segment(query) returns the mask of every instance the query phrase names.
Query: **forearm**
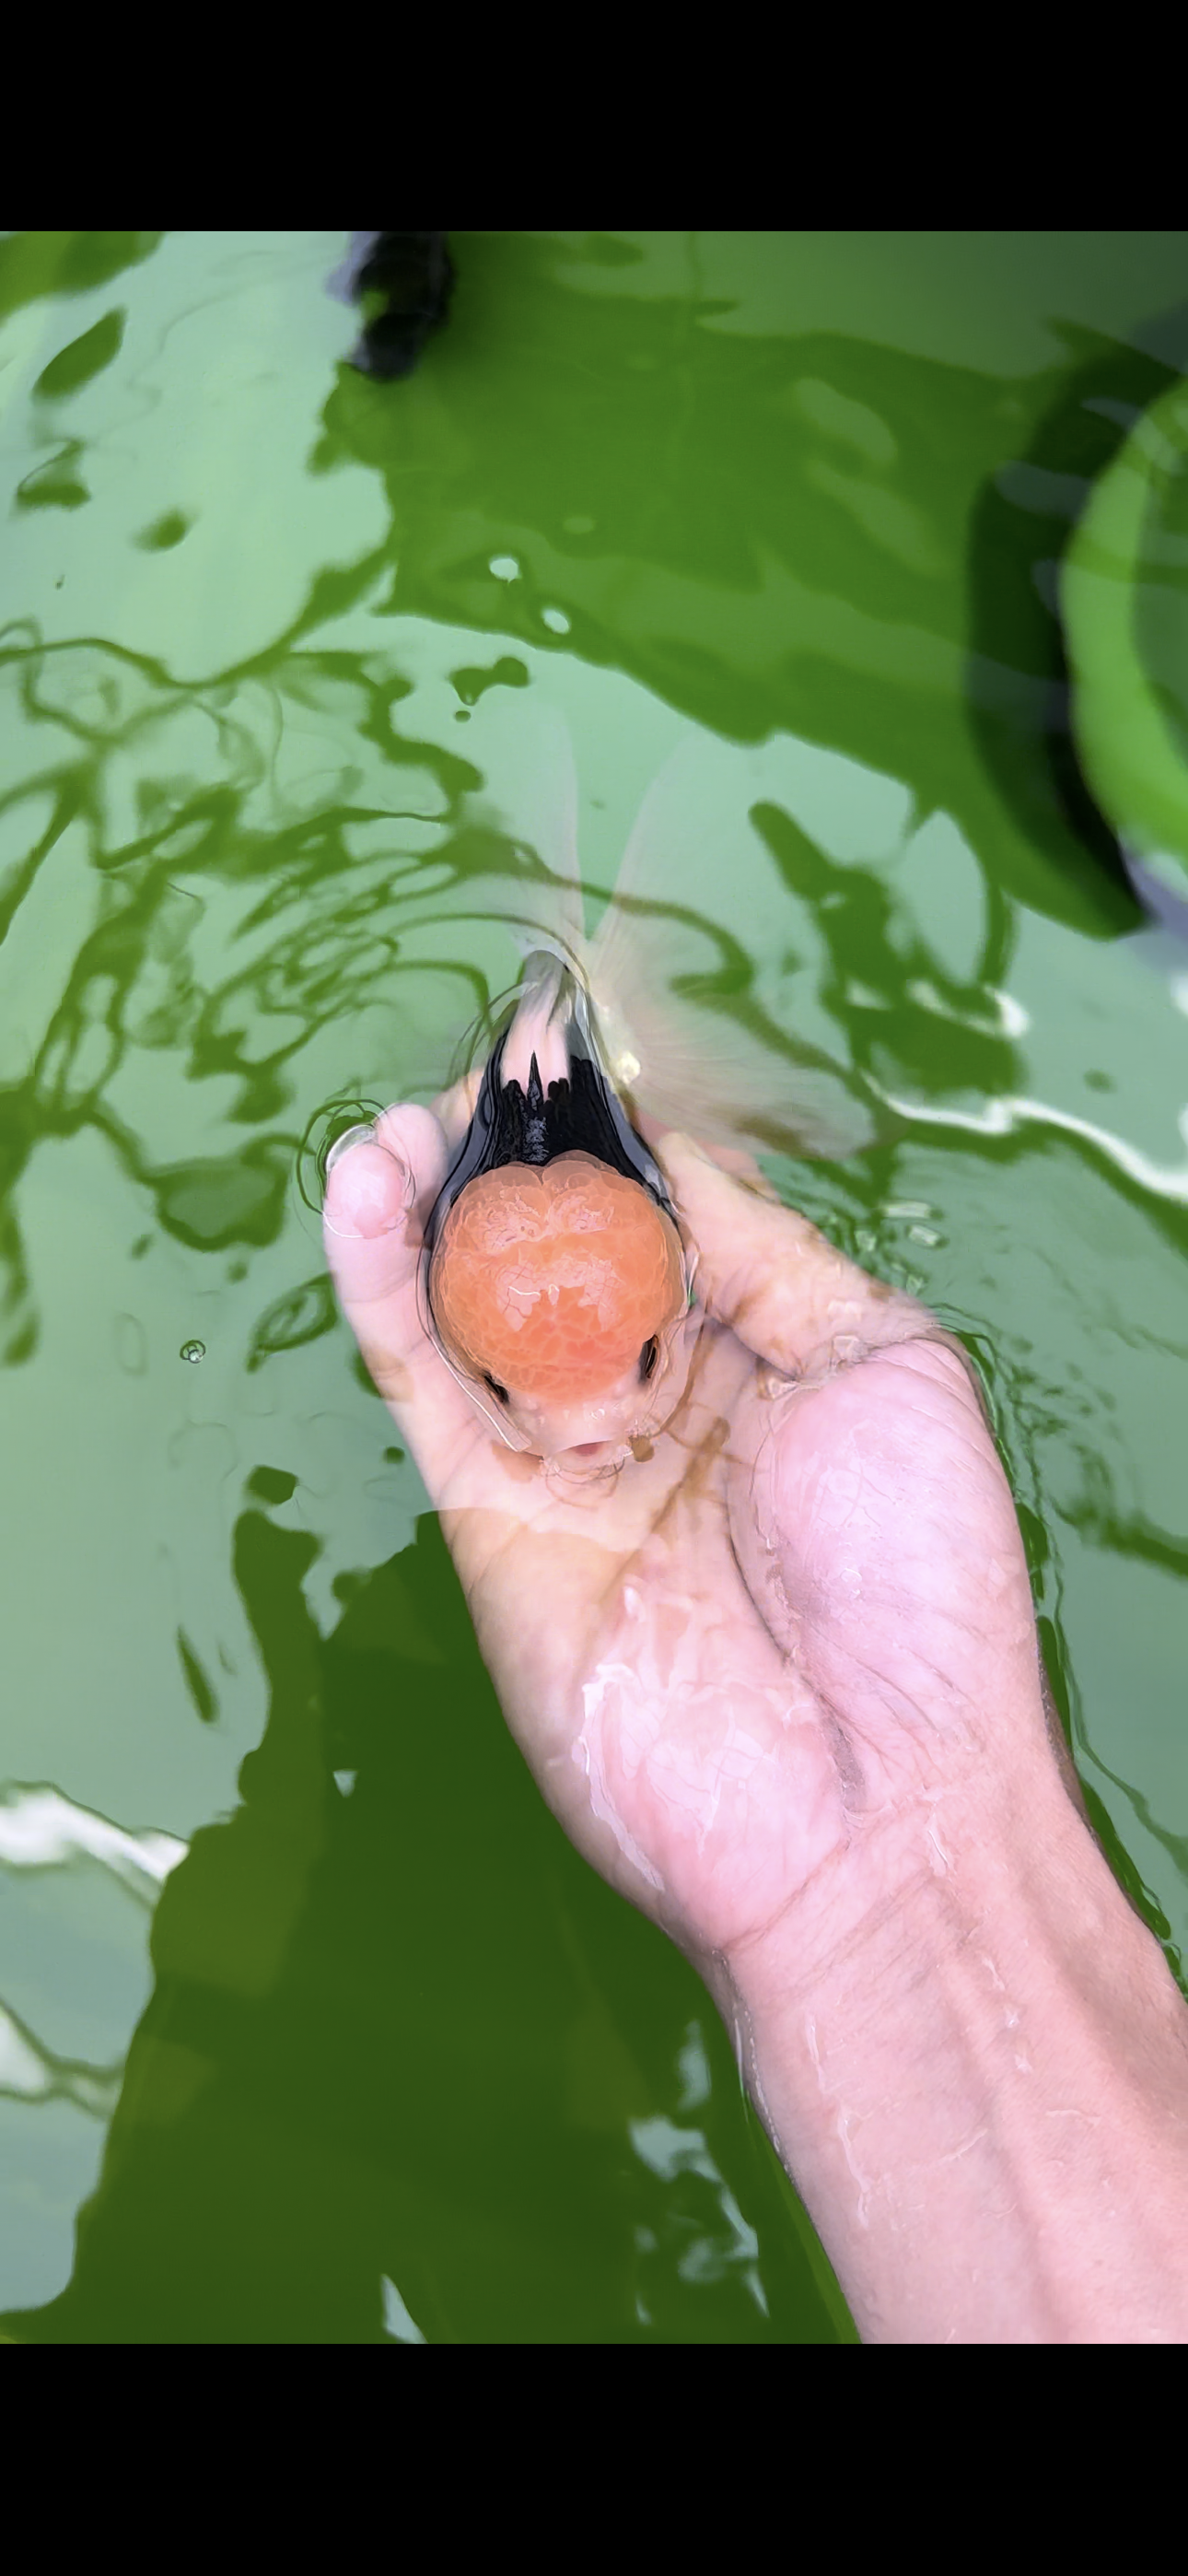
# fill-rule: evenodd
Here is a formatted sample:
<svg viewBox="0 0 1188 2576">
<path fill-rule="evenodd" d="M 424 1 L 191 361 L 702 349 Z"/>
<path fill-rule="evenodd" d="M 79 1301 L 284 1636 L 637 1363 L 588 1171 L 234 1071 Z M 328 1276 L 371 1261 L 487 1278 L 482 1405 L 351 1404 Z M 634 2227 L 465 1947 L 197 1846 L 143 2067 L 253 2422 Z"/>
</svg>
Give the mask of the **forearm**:
<svg viewBox="0 0 1188 2576">
<path fill-rule="evenodd" d="M 755 2101 L 827 2247 L 864 2339 L 892 2341 L 1188 2341 L 1188 2014 L 1155 1942 L 1131 1910 L 1047 1760 L 991 1805 L 969 1788 L 936 1797 L 870 1834 L 826 1870 L 775 1932 L 731 1963 L 735 2011 Z"/>
</svg>

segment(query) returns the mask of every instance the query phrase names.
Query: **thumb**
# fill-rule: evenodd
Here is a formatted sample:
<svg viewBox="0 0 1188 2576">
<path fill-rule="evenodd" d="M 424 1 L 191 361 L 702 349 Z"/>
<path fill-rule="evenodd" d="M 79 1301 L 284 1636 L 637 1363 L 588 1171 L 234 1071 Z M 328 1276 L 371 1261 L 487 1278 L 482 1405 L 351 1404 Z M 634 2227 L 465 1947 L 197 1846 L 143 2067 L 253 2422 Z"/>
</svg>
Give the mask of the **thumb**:
<svg viewBox="0 0 1188 2576">
<path fill-rule="evenodd" d="M 425 1225 L 445 1176 L 449 1151 L 440 1125 L 428 1110 L 412 1103 L 385 1110 L 372 1129 L 355 1129 L 338 1142 L 330 1157 L 323 1214 L 325 1252 L 340 1302 L 376 1386 L 392 1405 L 406 1405 L 416 1392 L 451 1383 L 428 1338 L 419 1312 L 418 1279 Z"/>
<path fill-rule="evenodd" d="M 490 1485 L 506 1499 L 491 1460 L 493 1450 L 506 1457 L 486 1420 L 440 1355 L 423 1322 L 419 1278 L 426 1225 L 449 1168 L 453 1151 L 438 1117 L 418 1104 L 405 1104 L 386 1110 L 371 1129 L 355 1129 L 339 1141 L 330 1158 L 323 1212 L 326 1255 L 340 1302 L 373 1382 L 387 1402 L 417 1462 L 432 1502 L 443 1509 L 448 1498 L 485 1501 Z M 449 1115 L 451 1095 L 441 1105 Z"/>
</svg>

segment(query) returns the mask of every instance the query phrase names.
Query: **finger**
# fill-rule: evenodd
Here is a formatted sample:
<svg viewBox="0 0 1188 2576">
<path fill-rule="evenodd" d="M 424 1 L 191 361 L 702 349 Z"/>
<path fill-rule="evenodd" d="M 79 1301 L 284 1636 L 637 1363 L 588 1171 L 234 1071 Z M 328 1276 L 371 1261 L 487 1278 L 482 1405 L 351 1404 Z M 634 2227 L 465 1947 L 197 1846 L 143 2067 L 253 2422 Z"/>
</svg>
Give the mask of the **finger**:
<svg viewBox="0 0 1188 2576">
<path fill-rule="evenodd" d="M 755 1157 L 742 1148 L 719 1145 L 707 1141 L 701 1147 L 702 1152 L 720 1169 L 731 1177 L 743 1188 L 771 1203 L 780 1204 L 779 1194 L 774 1185 L 763 1172 Z"/>
<path fill-rule="evenodd" d="M 370 1129 L 355 1130 L 334 1149 L 329 1160 L 323 1218 L 327 1257 L 344 1307 L 353 1321 L 356 1311 L 384 1303 L 400 1319 L 403 1340 L 414 1339 L 415 1300 L 409 1309 L 406 1292 L 415 1277 L 421 1248 L 422 1225 L 444 1176 L 446 1144 L 436 1120 L 425 1109 L 412 1105 L 386 1110 Z"/>
<path fill-rule="evenodd" d="M 716 1144 L 705 1140 L 698 1140 L 698 1150 L 722 1170 L 734 1176 L 743 1185 L 768 1200 L 779 1203 L 778 1192 L 753 1155 L 744 1148 Z M 669 1131 L 663 1122 L 644 1113 L 634 1112 L 633 1123 L 646 1144 L 656 1153 Z"/>
<path fill-rule="evenodd" d="M 353 1329 L 368 1371 L 398 1420 L 435 1502 L 461 1455 L 476 1439 L 479 1420 L 464 1390 L 454 1380 L 426 1332 L 420 1311 L 419 1280 L 424 1226 L 442 1184 L 448 1161 L 447 1140 L 438 1121 L 420 1105 L 403 1105 L 384 1111 L 372 1130 L 353 1137 L 331 1157 L 323 1214 L 326 1253 L 341 1305 Z"/>
<path fill-rule="evenodd" d="M 696 1292 L 710 1314 L 728 1325 L 748 1347 L 782 1373 L 797 1377 L 862 1357 L 867 1350 L 910 1338 L 928 1328 L 931 1320 L 919 1303 L 869 1276 L 822 1236 L 809 1221 L 726 1172 L 689 1138 L 671 1130 L 655 1148 L 679 1212 L 697 1251 Z"/>
<path fill-rule="evenodd" d="M 464 1140 L 472 1120 L 483 1077 L 483 1067 L 475 1069 L 436 1098 L 431 1105 L 431 1112 L 442 1129 L 451 1154 L 456 1152 Z"/>
</svg>

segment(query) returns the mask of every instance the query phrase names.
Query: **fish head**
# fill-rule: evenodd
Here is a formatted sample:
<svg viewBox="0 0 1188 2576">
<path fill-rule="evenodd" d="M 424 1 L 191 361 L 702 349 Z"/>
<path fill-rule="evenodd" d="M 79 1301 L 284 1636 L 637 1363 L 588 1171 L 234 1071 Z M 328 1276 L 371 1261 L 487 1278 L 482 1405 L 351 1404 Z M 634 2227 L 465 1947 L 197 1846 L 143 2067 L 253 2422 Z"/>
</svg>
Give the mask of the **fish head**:
<svg viewBox="0 0 1188 2576">
<path fill-rule="evenodd" d="M 526 1445 L 547 1458 L 574 1453 L 604 1464 L 611 1453 L 647 1440 L 658 1426 L 658 1403 L 670 1394 L 675 1332 L 689 1308 L 683 1245 L 674 1220 L 639 1183 L 586 1150 L 570 1149 L 542 1164 L 504 1163 L 475 1175 L 453 1203 L 437 1240 L 430 1273 L 430 1300 L 438 1335 L 454 1365 L 482 1387 Z"/>
<path fill-rule="evenodd" d="M 488 1058 L 467 1136 L 428 1222 L 423 1277 L 426 1321 L 444 1357 L 506 1442 L 581 1471 L 620 1464 L 630 1451 L 642 1456 L 683 1395 L 690 1346 L 691 1266 L 659 1168 L 633 1127 L 607 1068 L 581 973 L 552 954 L 528 959 L 513 1020 Z"/>
</svg>

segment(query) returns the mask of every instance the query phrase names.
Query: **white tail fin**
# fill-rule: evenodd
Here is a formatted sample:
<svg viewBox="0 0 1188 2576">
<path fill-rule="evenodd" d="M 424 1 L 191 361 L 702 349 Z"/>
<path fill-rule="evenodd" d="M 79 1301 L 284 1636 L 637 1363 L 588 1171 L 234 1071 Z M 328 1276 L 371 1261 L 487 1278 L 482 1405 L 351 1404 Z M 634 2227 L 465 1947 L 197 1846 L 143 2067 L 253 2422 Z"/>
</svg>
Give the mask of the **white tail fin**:
<svg viewBox="0 0 1188 2576">
<path fill-rule="evenodd" d="M 757 804 L 782 803 L 789 746 L 777 744 L 746 752 L 707 736 L 693 736 L 672 756 L 644 799 L 606 915 L 585 956 L 587 977 L 615 1076 L 642 1111 L 717 1142 L 828 1156 L 854 1152 L 871 1139 L 873 1121 L 838 1065 L 846 1042 L 819 1002 L 820 936 L 810 910 L 789 891 L 752 815 Z"/>
<path fill-rule="evenodd" d="M 422 884 L 401 907 L 402 948 L 409 966 L 444 967 L 439 924 L 454 921 L 457 957 L 472 957 L 492 996 L 507 990 L 516 965 L 543 951 L 562 959 L 589 987 L 609 1071 L 635 1110 L 720 1144 L 828 1156 L 855 1152 L 871 1139 L 874 1123 L 846 1074 L 846 1034 L 823 1008 L 827 961 L 814 908 L 788 885 L 760 825 L 765 804 L 794 819 L 811 787 L 819 804 L 824 755 L 784 737 L 750 750 L 705 734 L 691 734 L 657 775 L 632 829 L 614 890 L 595 937 L 588 941 L 577 847 L 577 784 L 568 726 L 527 694 L 520 702 L 476 709 L 472 744 L 488 783 L 472 809 L 481 822 L 487 803 L 504 834 L 511 819 L 523 865 L 513 874 L 470 869 L 447 884 Z"/>
</svg>

